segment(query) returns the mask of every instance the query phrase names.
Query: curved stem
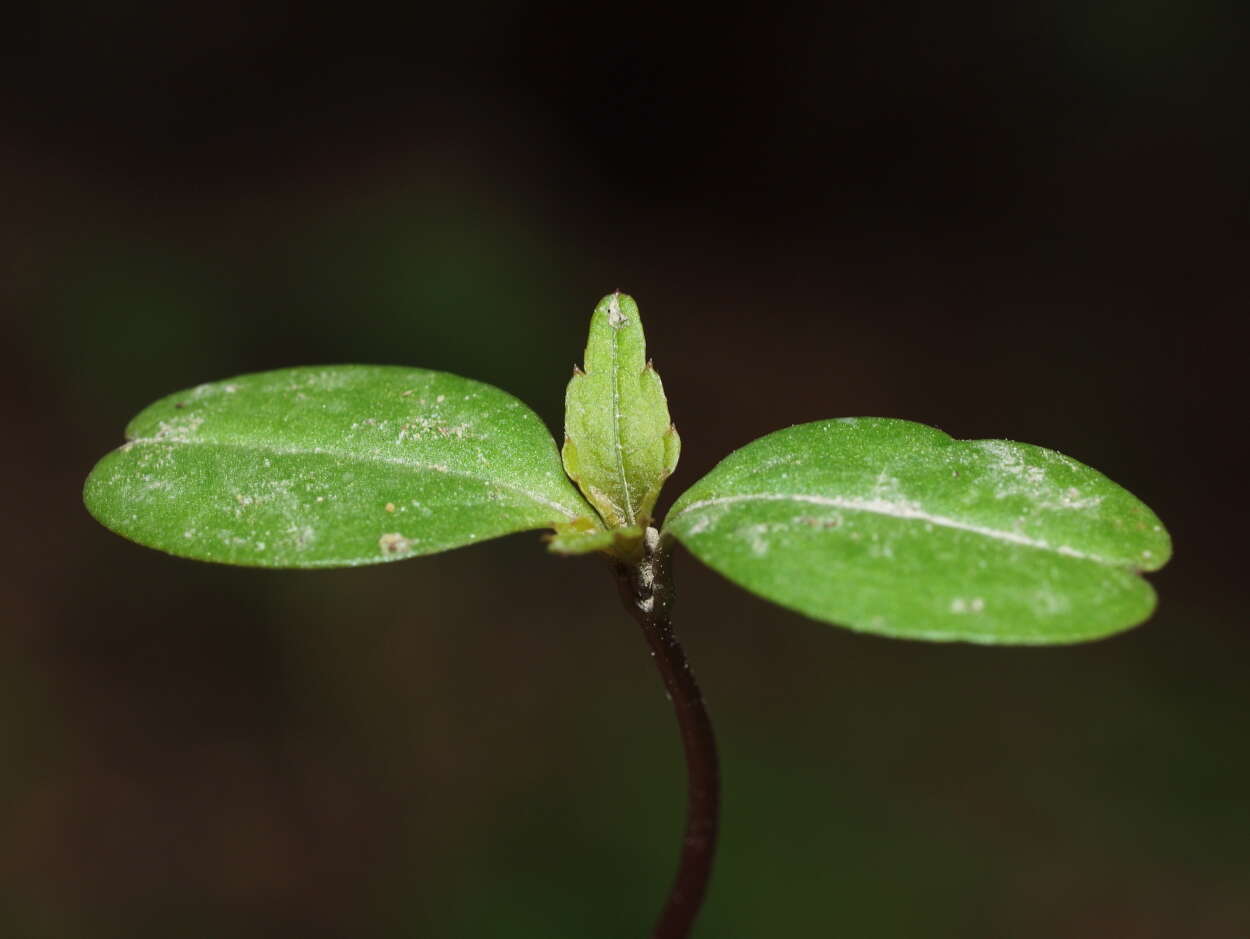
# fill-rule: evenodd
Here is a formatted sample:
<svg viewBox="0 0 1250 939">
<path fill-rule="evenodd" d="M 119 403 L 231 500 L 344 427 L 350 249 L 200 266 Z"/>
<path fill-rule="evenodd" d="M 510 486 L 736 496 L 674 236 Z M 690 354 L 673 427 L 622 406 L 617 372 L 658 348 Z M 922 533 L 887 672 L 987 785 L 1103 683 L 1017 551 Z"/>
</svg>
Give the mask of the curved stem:
<svg viewBox="0 0 1250 939">
<path fill-rule="evenodd" d="M 647 529 L 643 558 L 634 564 L 617 562 L 616 573 L 622 601 L 641 627 L 676 713 L 688 771 L 688 802 L 686 827 L 677 874 L 662 912 L 651 935 L 653 939 L 686 939 L 704 899 L 711 870 L 717 835 L 719 812 L 719 770 L 713 730 L 701 695 L 683 649 L 674 632 L 669 615 L 674 595 L 671 577 L 671 548 L 661 541 L 655 529 Z"/>
</svg>

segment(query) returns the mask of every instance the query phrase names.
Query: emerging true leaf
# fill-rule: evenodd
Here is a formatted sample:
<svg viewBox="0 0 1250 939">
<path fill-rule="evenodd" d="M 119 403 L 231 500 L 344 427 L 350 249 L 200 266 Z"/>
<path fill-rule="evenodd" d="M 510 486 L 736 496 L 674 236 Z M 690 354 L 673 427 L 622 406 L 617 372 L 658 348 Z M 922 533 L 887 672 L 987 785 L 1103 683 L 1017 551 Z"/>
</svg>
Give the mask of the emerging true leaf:
<svg viewBox="0 0 1250 939">
<path fill-rule="evenodd" d="M 494 387 L 441 372 L 397 367 L 335 366 L 276 370 L 200 386 L 162 399 L 139 414 L 126 430 L 129 442 L 100 461 L 86 482 L 84 497 L 89 510 L 105 526 L 135 541 L 179 556 L 250 566 L 281 567 L 353 566 L 431 553 L 522 530 L 575 525 L 583 531 L 602 530 L 597 518 L 563 473 L 553 440 L 542 422 L 518 400 Z"/>
<path fill-rule="evenodd" d="M 566 393 L 565 441 L 562 453 L 565 468 L 609 528 L 647 526 L 661 486 L 676 466 L 681 442 L 670 419 L 661 380 L 645 357 L 645 340 L 637 306 L 632 298 L 619 292 L 604 297 L 593 312 L 585 355 L 585 370 L 576 370 Z"/>
<path fill-rule="evenodd" d="M 752 592 L 817 619 L 868 632 L 909 638 L 997 643 L 1059 643 L 1099 638 L 1142 622 L 1156 605 L 1153 589 L 1137 573 L 1162 567 L 1172 553 L 1169 537 L 1153 511 L 1100 473 L 1054 451 L 1004 440 L 958 441 L 931 427 L 899 420 L 864 418 L 802 424 L 766 436 L 731 454 L 676 502 L 665 527 L 704 562 Z"/>
</svg>

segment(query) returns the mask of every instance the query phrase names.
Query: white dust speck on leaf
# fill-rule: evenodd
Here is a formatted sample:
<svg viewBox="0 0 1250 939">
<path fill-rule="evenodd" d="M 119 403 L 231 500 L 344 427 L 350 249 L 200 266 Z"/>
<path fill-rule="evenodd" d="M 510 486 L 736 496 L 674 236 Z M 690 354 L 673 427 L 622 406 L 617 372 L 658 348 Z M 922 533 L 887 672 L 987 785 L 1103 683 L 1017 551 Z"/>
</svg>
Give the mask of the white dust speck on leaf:
<svg viewBox="0 0 1250 939">
<path fill-rule="evenodd" d="M 887 540 L 879 540 L 875 534 L 872 539 L 873 543 L 869 550 L 869 556 L 875 558 L 893 559 L 895 555 L 892 544 Z"/>
<path fill-rule="evenodd" d="M 225 384 L 217 383 L 208 383 L 200 385 L 191 390 L 188 396 L 190 400 L 200 400 L 213 397 L 219 394 L 233 394 L 244 389 L 243 383 L 230 382 Z"/>
<path fill-rule="evenodd" d="M 985 608 L 985 602 L 983 597 L 975 596 L 970 598 L 958 597 L 952 598 L 949 605 L 949 611 L 956 614 L 977 613 L 983 612 Z"/>
<path fill-rule="evenodd" d="M 1035 613 L 1045 616 L 1058 614 L 1066 612 L 1071 608 L 1071 601 L 1066 597 L 1048 590 L 1044 589 L 1034 592 L 1030 604 Z"/>
<path fill-rule="evenodd" d="M 186 415 L 159 421 L 153 439 L 167 442 L 180 443 L 190 442 L 204 422 L 204 418 L 199 415 Z"/>
<path fill-rule="evenodd" d="M 783 526 L 769 523 L 759 523 L 739 527 L 734 534 L 746 542 L 752 554 L 756 557 L 763 557 L 767 555 L 771 546 L 767 536 Z"/>
<path fill-rule="evenodd" d="M 608 322 L 611 327 L 619 330 L 628 324 L 629 320 L 620 310 L 619 299 L 617 295 L 613 294 L 609 299 L 608 308 Z"/>
<path fill-rule="evenodd" d="M 142 491 L 149 492 L 153 491 L 174 492 L 176 487 L 173 481 L 169 479 L 154 476 L 150 474 L 144 474 L 143 479 Z"/>
<path fill-rule="evenodd" d="M 310 526 L 296 523 L 287 528 L 286 533 L 287 539 L 296 550 L 304 550 L 316 540 L 316 530 Z"/>
</svg>

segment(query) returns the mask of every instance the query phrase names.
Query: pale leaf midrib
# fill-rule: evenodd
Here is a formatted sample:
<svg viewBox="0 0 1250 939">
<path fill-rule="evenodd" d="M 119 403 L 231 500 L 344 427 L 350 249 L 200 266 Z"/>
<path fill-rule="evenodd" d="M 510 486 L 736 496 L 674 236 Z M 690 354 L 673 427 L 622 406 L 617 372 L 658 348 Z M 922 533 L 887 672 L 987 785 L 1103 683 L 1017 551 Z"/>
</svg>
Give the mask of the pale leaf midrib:
<svg viewBox="0 0 1250 939">
<path fill-rule="evenodd" d="M 459 477 L 489 484 L 516 494 L 537 504 L 560 512 L 569 520 L 594 514 L 588 504 L 584 510 L 576 510 L 509 483 L 492 479 L 488 480 L 466 471 L 452 468 L 442 464 L 418 462 L 402 458 L 377 455 L 368 457 L 330 447 L 307 448 L 283 447 L 270 444 L 247 444 L 235 441 L 207 440 L 180 440 L 158 437 L 139 437 L 128 441 L 122 451 L 134 446 L 149 444 L 178 447 L 191 446 L 220 447 L 272 455 L 293 456 L 329 456 L 349 462 L 365 465 L 376 463 L 398 466 L 409 469 Z"/>
<path fill-rule="evenodd" d="M 612 331 L 610 383 L 612 410 L 612 429 L 614 450 L 620 483 L 625 502 L 625 524 L 632 524 L 634 520 L 634 513 L 624 461 L 621 423 L 619 368 L 619 339 L 621 330 L 610 325 Z"/>
<path fill-rule="evenodd" d="M 849 511 L 858 511 L 898 519 L 922 521 L 941 527 L 970 532 L 993 540 L 1029 547 L 1063 556 L 1072 557 L 1118 568 L 1132 568 L 1131 563 L 1080 551 L 1065 545 L 1057 546 L 1042 540 L 1004 530 L 977 525 L 946 516 L 932 514 L 918 508 L 881 499 L 870 500 L 796 493 L 754 493 L 730 496 L 714 497 L 695 501 L 672 514 L 666 522 L 666 527 L 686 514 L 705 507 L 755 501 L 792 502 L 817 505 Z"/>
</svg>

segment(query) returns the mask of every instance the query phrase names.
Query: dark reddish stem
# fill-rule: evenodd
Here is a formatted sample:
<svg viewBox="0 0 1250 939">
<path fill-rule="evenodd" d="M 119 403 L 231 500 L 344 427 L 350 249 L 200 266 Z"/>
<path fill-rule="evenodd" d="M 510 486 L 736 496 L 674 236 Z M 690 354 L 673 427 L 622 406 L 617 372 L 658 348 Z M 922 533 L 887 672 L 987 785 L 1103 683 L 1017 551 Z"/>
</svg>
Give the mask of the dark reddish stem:
<svg viewBox="0 0 1250 939">
<path fill-rule="evenodd" d="M 616 574 L 623 603 L 641 627 L 673 706 L 681 736 L 688 772 L 688 799 L 686 827 L 677 874 L 667 900 L 652 934 L 652 939 L 686 939 L 703 902 L 709 880 L 716 843 L 719 814 L 719 768 L 712 725 L 684 651 L 673 630 L 670 618 L 673 595 L 670 546 L 662 544 L 656 531 L 649 528 L 642 558 L 636 563 L 617 563 Z"/>
</svg>

